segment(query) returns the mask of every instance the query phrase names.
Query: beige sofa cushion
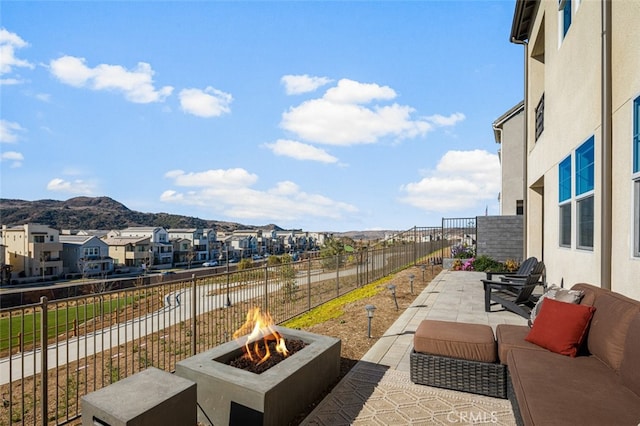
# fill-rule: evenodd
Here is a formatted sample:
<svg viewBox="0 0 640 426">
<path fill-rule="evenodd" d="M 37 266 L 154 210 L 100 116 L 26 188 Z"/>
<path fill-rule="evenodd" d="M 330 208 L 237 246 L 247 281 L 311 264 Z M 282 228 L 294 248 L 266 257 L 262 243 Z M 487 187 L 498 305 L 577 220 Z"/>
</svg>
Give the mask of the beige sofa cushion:
<svg viewBox="0 0 640 426">
<path fill-rule="evenodd" d="M 628 329 L 632 320 L 640 311 L 640 303 L 617 293 L 606 291 L 598 294 L 593 305 L 596 309 L 592 319 L 587 341 L 587 346 L 590 353 L 594 355 L 614 370 L 618 371 L 622 361 Z"/>
<path fill-rule="evenodd" d="M 632 319 L 627 336 L 623 353 L 623 357 L 619 372 L 623 384 L 626 386 L 639 396 L 640 396 L 640 313 Z"/>
<path fill-rule="evenodd" d="M 523 349 L 512 349 L 508 355 L 508 367 L 519 409 L 524 425 L 638 425 L 640 421 L 640 397 L 625 386 L 621 386 L 619 377 L 608 367 L 594 356 L 584 356 L 573 358 L 560 355 L 547 351 L 534 351 Z"/>
<path fill-rule="evenodd" d="M 496 336 L 498 347 L 498 357 L 501 364 L 508 365 L 508 352 L 512 349 L 516 348 L 543 351 L 547 352 L 547 350 L 535 344 L 525 341 L 525 337 L 529 334 L 530 328 L 526 326 L 507 324 L 499 324 L 496 329 Z"/>
</svg>

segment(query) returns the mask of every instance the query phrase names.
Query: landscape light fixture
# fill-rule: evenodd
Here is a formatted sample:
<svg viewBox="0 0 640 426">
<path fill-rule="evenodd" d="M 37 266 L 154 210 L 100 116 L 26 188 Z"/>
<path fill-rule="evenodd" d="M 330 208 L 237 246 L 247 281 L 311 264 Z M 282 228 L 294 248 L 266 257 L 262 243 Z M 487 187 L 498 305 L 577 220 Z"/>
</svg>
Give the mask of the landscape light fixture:
<svg viewBox="0 0 640 426">
<path fill-rule="evenodd" d="M 410 286 L 411 294 L 413 294 L 414 293 L 413 286 L 415 276 L 414 274 L 410 274 L 409 277 L 410 282 Z"/>
<path fill-rule="evenodd" d="M 371 332 L 371 323 L 376 307 L 373 305 L 367 305 L 366 304 L 365 309 L 367 313 L 368 321 L 368 337 L 370 338 L 372 337 Z"/>
<path fill-rule="evenodd" d="M 386 287 L 390 290 L 393 297 L 396 308 L 397 311 L 399 309 L 396 296 L 396 285 L 391 284 Z"/>
</svg>

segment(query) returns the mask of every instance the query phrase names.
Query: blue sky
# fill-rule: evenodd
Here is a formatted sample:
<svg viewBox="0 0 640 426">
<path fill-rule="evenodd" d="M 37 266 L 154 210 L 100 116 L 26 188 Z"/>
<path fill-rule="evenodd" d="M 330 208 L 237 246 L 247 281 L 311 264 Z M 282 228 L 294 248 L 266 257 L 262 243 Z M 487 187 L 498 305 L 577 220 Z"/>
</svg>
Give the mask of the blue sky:
<svg viewBox="0 0 640 426">
<path fill-rule="evenodd" d="M 508 42 L 515 1 L 501 1 L 215 2 L 119 1 L 115 2 L 3 1 L 0 13 L 0 115 L 1 197 L 29 200 L 48 199 L 64 200 L 77 196 L 109 196 L 138 212 L 163 212 L 256 225 L 274 223 L 282 227 L 318 231 L 401 229 L 439 224 L 442 217 L 463 217 L 499 213 L 500 171 L 491 123 L 523 98 L 522 47 Z"/>
</svg>

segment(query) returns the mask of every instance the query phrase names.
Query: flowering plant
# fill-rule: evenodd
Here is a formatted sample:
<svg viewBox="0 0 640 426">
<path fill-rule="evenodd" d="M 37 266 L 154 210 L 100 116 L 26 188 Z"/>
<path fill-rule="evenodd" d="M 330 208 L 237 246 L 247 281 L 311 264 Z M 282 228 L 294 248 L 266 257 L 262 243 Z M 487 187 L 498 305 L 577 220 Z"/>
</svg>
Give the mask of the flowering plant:
<svg viewBox="0 0 640 426">
<path fill-rule="evenodd" d="M 451 247 L 451 257 L 461 259 L 467 259 L 475 257 L 475 248 L 466 244 L 457 244 Z"/>
<path fill-rule="evenodd" d="M 455 271 L 474 271 L 474 266 L 473 264 L 475 260 L 472 256 L 472 258 L 466 259 L 463 263 L 463 260 L 459 259 L 455 259 L 452 265 L 452 269 Z"/>
<path fill-rule="evenodd" d="M 509 272 L 514 272 L 518 270 L 520 266 L 519 262 L 515 260 L 509 259 L 507 259 L 504 264 L 505 269 Z"/>
</svg>

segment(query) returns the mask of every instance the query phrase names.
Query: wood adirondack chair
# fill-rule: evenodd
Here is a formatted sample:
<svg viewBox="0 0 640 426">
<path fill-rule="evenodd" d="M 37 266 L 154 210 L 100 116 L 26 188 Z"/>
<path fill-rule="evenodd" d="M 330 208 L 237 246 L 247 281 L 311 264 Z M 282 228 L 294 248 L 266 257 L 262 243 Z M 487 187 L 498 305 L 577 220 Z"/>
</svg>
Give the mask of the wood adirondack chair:
<svg viewBox="0 0 640 426">
<path fill-rule="evenodd" d="M 529 276 L 538 263 L 538 259 L 535 257 L 530 257 L 521 263 L 519 268 L 516 272 L 512 273 L 505 273 L 501 274 L 500 279 L 502 281 L 511 281 L 519 279 L 524 280 Z"/>
<path fill-rule="evenodd" d="M 537 299 L 533 294 L 534 289 L 539 285 L 543 285 L 542 278 L 546 269 L 543 262 L 538 262 L 530 273 L 523 279 L 519 278 L 511 281 L 505 280 L 482 280 L 484 286 L 485 300 L 485 312 L 491 312 L 491 306 L 497 304 L 501 305 L 505 309 L 515 313 L 527 319 L 530 317 L 530 313 Z"/>
</svg>

